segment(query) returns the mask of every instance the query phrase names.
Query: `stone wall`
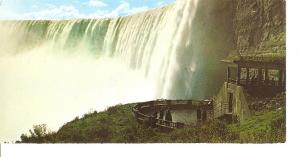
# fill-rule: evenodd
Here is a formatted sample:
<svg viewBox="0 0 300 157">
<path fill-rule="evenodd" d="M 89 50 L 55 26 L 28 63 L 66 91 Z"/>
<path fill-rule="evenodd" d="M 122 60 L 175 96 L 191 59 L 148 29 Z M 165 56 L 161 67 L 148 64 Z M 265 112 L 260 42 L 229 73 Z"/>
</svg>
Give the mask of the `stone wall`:
<svg viewBox="0 0 300 157">
<path fill-rule="evenodd" d="M 214 118 L 218 118 L 224 115 L 225 114 L 229 113 L 228 100 L 228 94 L 231 93 L 233 94 L 233 108 L 232 115 L 237 116 L 239 121 L 242 122 L 251 116 L 247 101 L 245 95 L 246 92 L 242 86 L 237 86 L 237 85 L 225 82 L 221 88 L 218 94 L 214 99 Z"/>
</svg>

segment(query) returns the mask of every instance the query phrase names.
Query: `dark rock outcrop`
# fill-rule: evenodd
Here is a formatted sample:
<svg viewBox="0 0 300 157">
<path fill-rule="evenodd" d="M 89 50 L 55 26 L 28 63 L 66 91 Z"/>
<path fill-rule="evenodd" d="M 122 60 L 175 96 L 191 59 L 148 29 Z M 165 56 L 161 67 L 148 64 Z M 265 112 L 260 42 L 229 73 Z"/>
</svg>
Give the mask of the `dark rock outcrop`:
<svg viewBox="0 0 300 157">
<path fill-rule="evenodd" d="M 285 53 L 285 41 L 286 9 L 285 0 L 235 0 L 233 1 L 235 12 L 233 19 L 234 38 L 236 50 L 241 53 Z"/>
</svg>

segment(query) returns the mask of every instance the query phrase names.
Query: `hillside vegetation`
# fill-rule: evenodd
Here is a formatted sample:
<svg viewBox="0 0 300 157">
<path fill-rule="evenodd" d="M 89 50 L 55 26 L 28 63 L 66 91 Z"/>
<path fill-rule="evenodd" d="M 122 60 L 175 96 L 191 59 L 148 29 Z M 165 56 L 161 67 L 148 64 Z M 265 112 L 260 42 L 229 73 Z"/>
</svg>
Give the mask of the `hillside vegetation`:
<svg viewBox="0 0 300 157">
<path fill-rule="evenodd" d="M 276 143 L 285 142 L 286 133 L 285 122 L 285 104 L 282 104 L 280 108 L 268 110 L 264 110 L 260 112 L 256 112 L 254 116 L 242 123 L 232 124 L 227 124 L 221 121 L 217 120 L 209 122 L 200 126 L 190 126 L 167 133 L 161 132 L 154 128 L 138 124 L 131 110 L 132 105 L 118 105 L 107 109 L 106 111 L 97 113 L 96 111 L 86 114 L 81 118 L 76 117 L 73 121 L 69 122 L 63 126 L 56 132 L 47 131 L 46 126 L 42 125 L 34 126 L 33 131 L 31 130 L 29 135 L 22 134 L 20 143 Z"/>
</svg>

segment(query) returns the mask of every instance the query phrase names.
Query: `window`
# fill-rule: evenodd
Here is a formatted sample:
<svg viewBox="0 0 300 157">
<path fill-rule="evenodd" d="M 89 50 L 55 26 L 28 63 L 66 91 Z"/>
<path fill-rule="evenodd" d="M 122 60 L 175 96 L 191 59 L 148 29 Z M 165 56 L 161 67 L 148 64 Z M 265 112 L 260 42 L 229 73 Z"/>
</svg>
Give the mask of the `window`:
<svg viewBox="0 0 300 157">
<path fill-rule="evenodd" d="M 262 78 L 261 78 L 264 82 L 266 80 L 265 76 L 266 70 L 264 69 L 262 69 Z"/>
<path fill-rule="evenodd" d="M 250 68 L 249 71 L 249 79 L 252 80 L 259 78 L 258 77 L 258 69 L 252 68 Z"/>
<path fill-rule="evenodd" d="M 240 79 L 242 79 L 246 80 L 247 78 L 247 68 L 241 68 L 240 75 Z"/>
<path fill-rule="evenodd" d="M 237 80 L 237 68 L 233 67 L 230 67 L 229 70 L 229 79 L 232 80 Z"/>
<path fill-rule="evenodd" d="M 270 81 L 279 81 L 279 70 L 274 69 L 270 69 L 269 71 L 268 69 L 268 77 Z"/>
</svg>

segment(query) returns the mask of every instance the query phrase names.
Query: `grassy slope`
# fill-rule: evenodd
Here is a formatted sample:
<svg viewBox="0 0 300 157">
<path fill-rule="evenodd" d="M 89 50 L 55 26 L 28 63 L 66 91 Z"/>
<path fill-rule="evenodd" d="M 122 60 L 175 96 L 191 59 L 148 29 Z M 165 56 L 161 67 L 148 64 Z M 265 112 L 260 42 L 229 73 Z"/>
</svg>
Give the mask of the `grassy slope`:
<svg viewBox="0 0 300 157">
<path fill-rule="evenodd" d="M 271 111 L 260 113 L 260 114 L 249 119 L 245 122 L 241 124 L 233 124 L 228 126 L 228 131 L 231 135 L 238 136 L 231 142 L 241 142 L 262 143 L 268 143 L 285 142 L 286 132 L 286 125 L 285 120 L 286 118 L 285 113 L 285 109 L 281 109 L 279 110 Z"/>
<path fill-rule="evenodd" d="M 30 139 L 26 142 L 35 142 L 39 141 L 43 142 L 66 143 L 173 143 L 177 142 L 194 143 L 207 143 L 214 142 L 219 143 L 228 142 L 241 143 L 239 142 L 248 143 L 256 143 L 285 142 L 285 109 L 263 112 L 241 124 L 233 124 L 227 125 L 219 121 L 216 121 L 205 124 L 200 127 L 187 127 L 168 133 L 159 132 L 154 129 L 138 124 L 133 115 L 131 109 L 132 105 L 120 105 L 109 108 L 106 112 L 97 112 L 86 114 L 82 119 L 77 118 L 61 127 L 58 132 L 50 135 L 46 135 L 42 140 L 31 141 Z"/>
</svg>

